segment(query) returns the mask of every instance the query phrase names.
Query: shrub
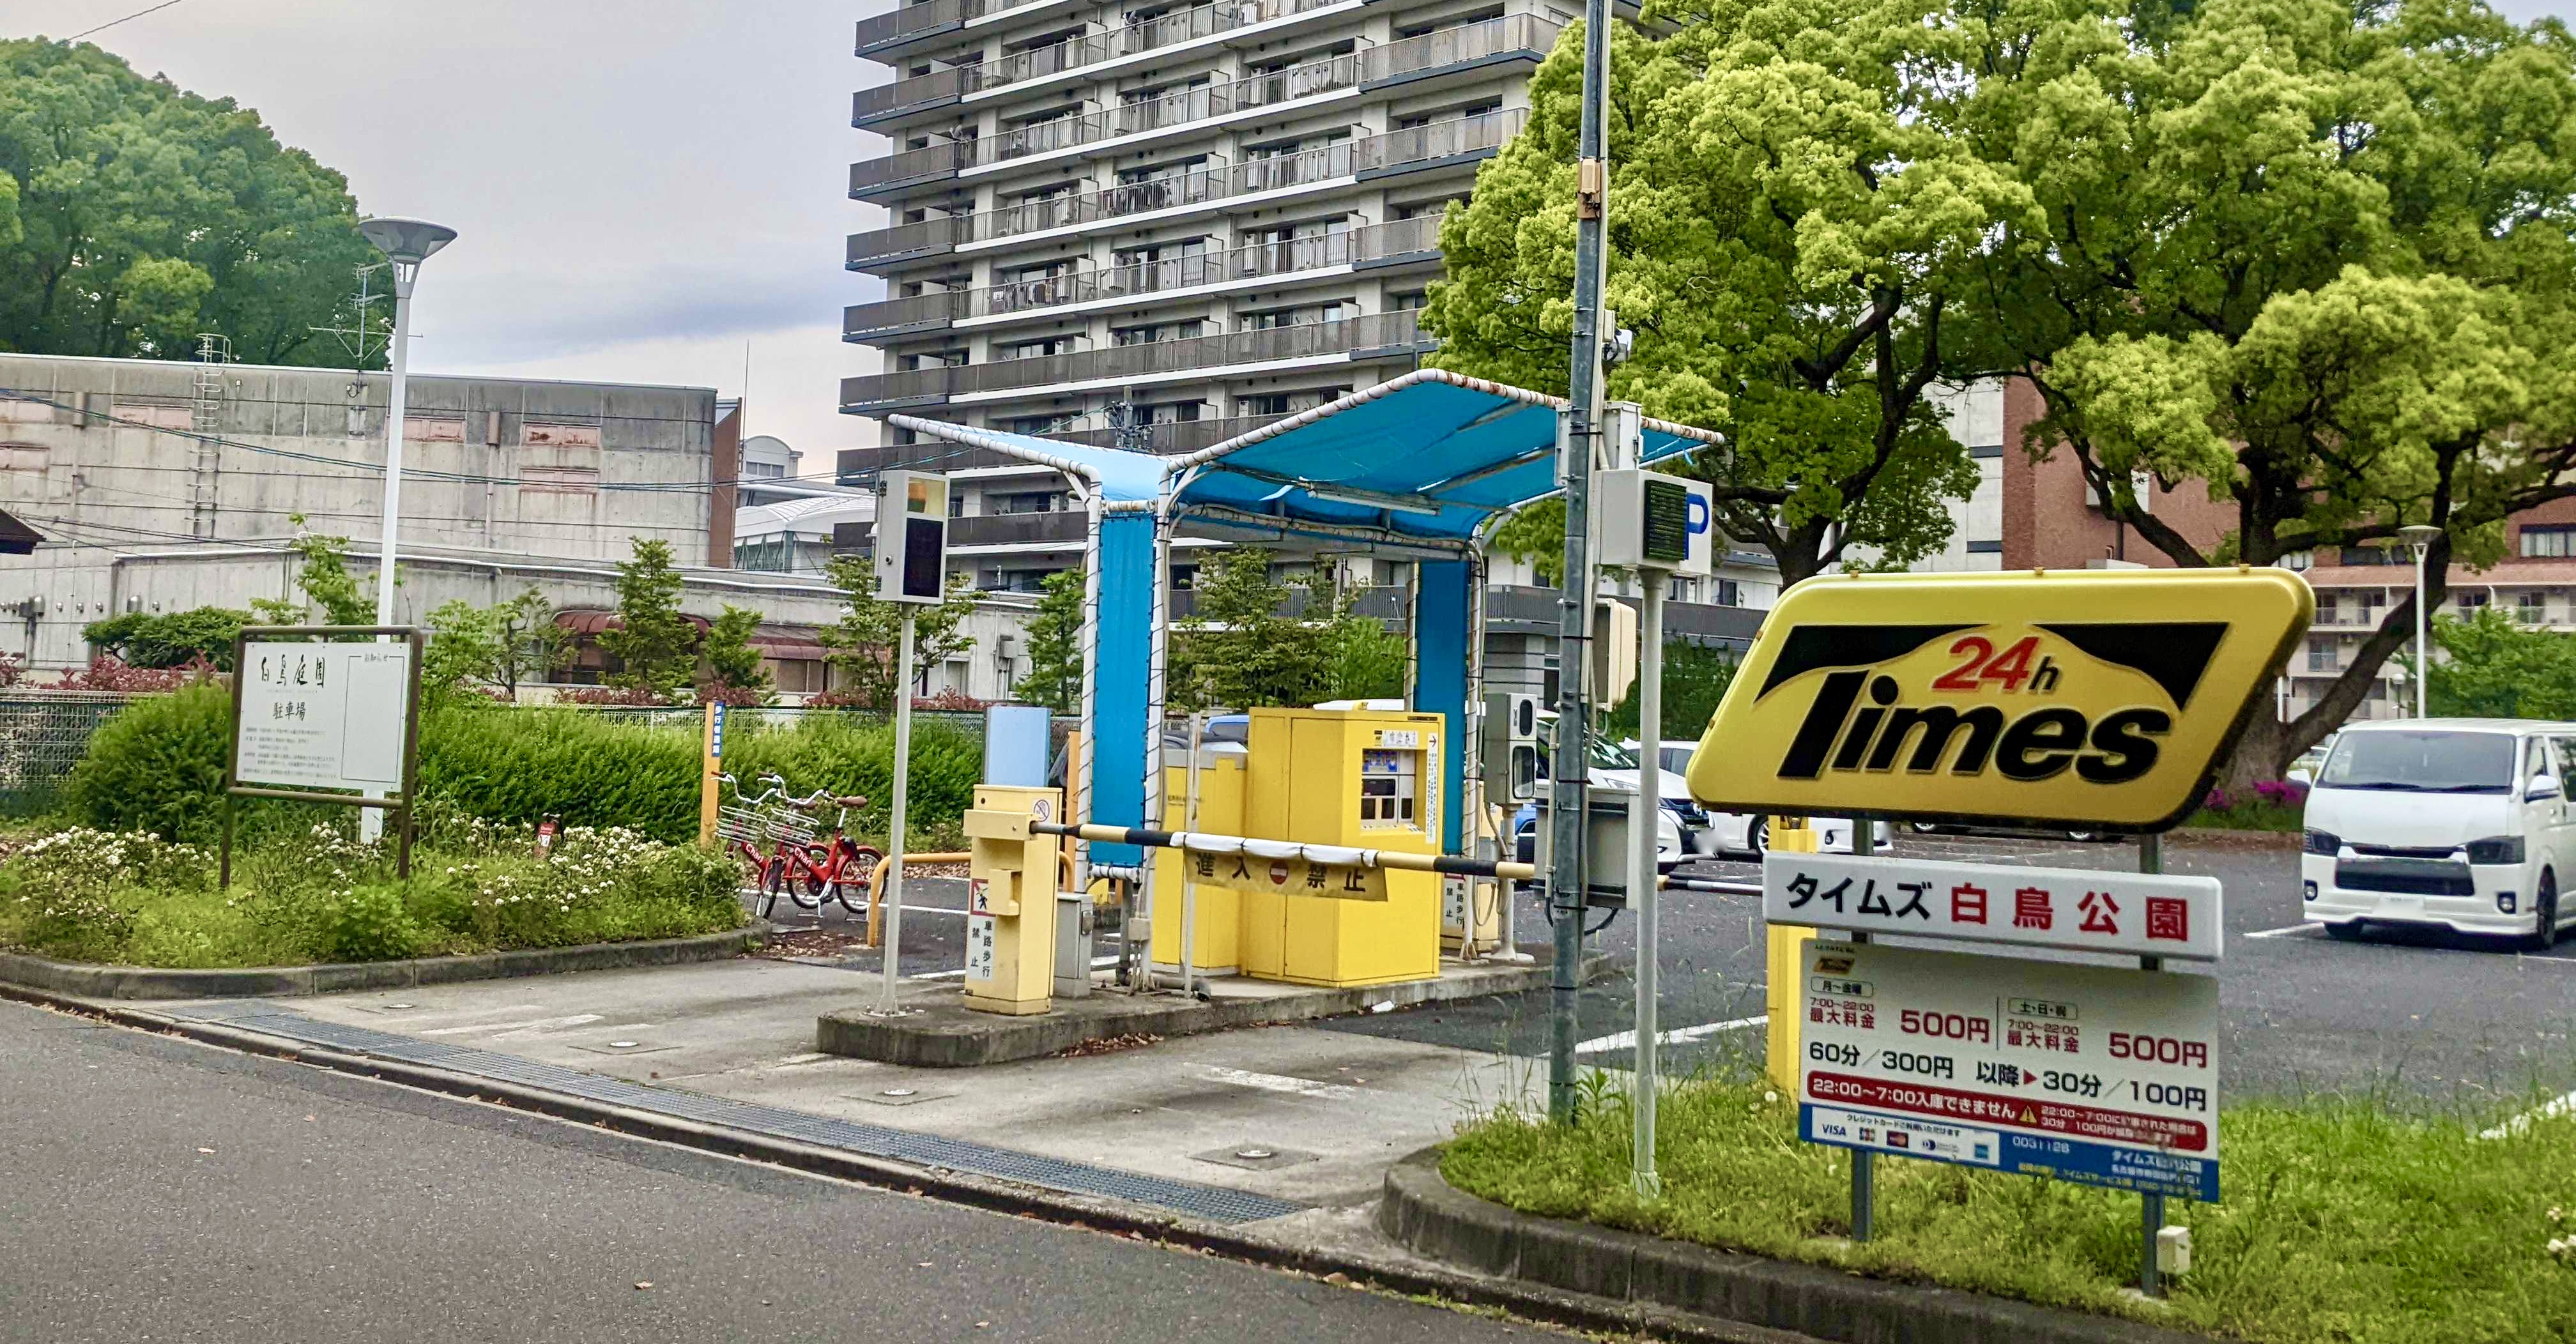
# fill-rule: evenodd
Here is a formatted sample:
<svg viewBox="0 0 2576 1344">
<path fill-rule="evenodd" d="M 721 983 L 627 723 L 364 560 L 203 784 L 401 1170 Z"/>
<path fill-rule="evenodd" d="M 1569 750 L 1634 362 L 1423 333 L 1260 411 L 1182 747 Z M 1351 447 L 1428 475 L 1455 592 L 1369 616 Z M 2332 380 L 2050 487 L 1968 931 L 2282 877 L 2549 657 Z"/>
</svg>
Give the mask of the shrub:
<svg viewBox="0 0 2576 1344">
<path fill-rule="evenodd" d="M 419 784 L 422 793 L 467 814 L 495 822 L 530 825 L 556 814 L 569 826 L 625 826 L 657 840 L 678 841 L 695 838 L 698 808 L 699 740 L 693 728 L 639 726 L 569 708 L 503 709 L 461 704 L 431 711 L 423 721 Z"/>
<path fill-rule="evenodd" d="M 766 771 L 776 770 L 800 795 L 818 789 L 866 795 L 870 804 L 850 820 L 854 831 L 881 839 L 889 830 L 894 732 L 890 722 L 861 715 L 806 714 L 789 727 L 756 725 L 729 740 L 725 768 L 747 783 Z M 953 830 L 970 803 L 982 769 L 981 747 L 972 736 L 944 724 L 914 722 L 908 792 L 908 826 L 917 836 Z"/>
<path fill-rule="evenodd" d="M 86 755 L 74 769 L 64 792 L 64 809 L 70 819 L 105 830 L 150 832 L 167 840 L 208 839 L 220 832 L 223 779 L 228 755 L 231 712 L 229 693 L 208 681 L 131 704 L 93 732 Z"/>
</svg>

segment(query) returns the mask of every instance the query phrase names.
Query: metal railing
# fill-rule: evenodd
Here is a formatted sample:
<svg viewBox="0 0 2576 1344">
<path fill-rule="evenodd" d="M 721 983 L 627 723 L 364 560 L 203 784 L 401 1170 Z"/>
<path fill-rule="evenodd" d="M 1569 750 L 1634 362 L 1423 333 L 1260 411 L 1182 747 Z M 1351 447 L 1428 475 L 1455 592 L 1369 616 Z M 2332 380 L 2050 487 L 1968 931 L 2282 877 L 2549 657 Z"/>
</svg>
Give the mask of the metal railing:
<svg viewBox="0 0 2576 1344">
<path fill-rule="evenodd" d="M 899 80 L 854 94 L 853 123 L 917 108 L 955 101 L 966 95 L 1030 81 L 1320 8 L 1338 0 L 1240 0 L 1234 3 L 1200 5 L 1113 31 L 1078 37 L 1047 46 L 1009 53 L 998 59 Z"/>
<path fill-rule="evenodd" d="M 1493 151 L 1516 135 L 1527 121 L 1526 109 L 1510 109 L 1438 122 L 1283 155 L 1082 192 L 1070 192 L 974 215 L 949 216 L 851 235 L 847 243 L 848 264 L 854 268 L 887 258 L 952 249 L 961 246 L 1319 182 L 1360 172 Z"/>
<path fill-rule="evenodd" d="M 988 139 L 904 151 L 851 165 L 851 190 L 856 193 L 942 171 L 954 172 L 1219 117 L 1511 53 L 1545 54 L 1561 26 L 1526 13 L 1487 20 L 1289 68 L 1181 90 L 1103 110 L 1005 129 Z M 959 152 L 952 167 L 931 153 L 940 148 Z M 963 68 L 944 74 L 962 77 Z"/>
<path fill-rule="evenodd" d="M 75 766 L 85 757 L 91 736 L 137 697 L 122 692 L 0 691 L 0 815 L 23 817 L 41 814 L 54 805 Z"/>
<path fill-rule="evenodd" d="M 845 338 L 945 325 L 974 317 L 1001 316 L 1099 300 L 1148 295 L 1225 282 L 1327 269 L 1436 249 L 1438 217 L 1426 217 L 1319 235 L 1251 243 L 1226 250 L 1020 280 L 980 290 L 955 290 L 900 297 L 845 308 Z"/>
<path fill-rule="evenodd" d="M 843 409 L 1058 384 L 1133 377 L 1178 370 L 1348 355 L 1369 351 L 1415 351 L 1436 348 L 1436 341 L 1420 331 L 1416 311 L 1407 310 L 1325 322 L 1278 327 L 976 364 L 934 367 L 843 379 L 841 399 Z"/>
<path fill-rule="evenodd" d="M 1531 60 L 1542 58 L 1553 46 L 1564 26 L 1536 15 L 1516 14 L 1452 27 L 1395 41 L 1363 53 L 1364 81 L 1372 83 L 1511 54 L 1526 54 Z"/>
</svg>

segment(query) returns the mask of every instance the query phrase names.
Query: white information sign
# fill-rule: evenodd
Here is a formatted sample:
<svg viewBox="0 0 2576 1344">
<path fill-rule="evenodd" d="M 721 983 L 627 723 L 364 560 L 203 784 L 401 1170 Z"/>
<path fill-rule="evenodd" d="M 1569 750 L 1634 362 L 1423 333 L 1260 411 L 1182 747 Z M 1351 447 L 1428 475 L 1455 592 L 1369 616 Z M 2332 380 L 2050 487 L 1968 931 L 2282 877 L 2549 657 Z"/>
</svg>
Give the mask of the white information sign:
<svg viewBox="0 0 2576 1344">
<path fill-rule="evenodd" d="M 1767 922 L 1876 934 L 1898 934 L 2129 955 L 2216 961 L 2221 956 L 2221 885 L 2213 878 L 1944 862 L 1901 857 L 1772 853 L 1764 860 L 1764 909 Z"/>
<path fill-rule="evenodd" d="M 965 979 L 970 982 L 990 983 L 994 979 L 997 962 L 997 920 L 991 908 L 988 879 L 978 878 L 970 882 L 968 897 Z"/>
<path fill-rule="evenodd" d="M 292 789 L 397 790 L 403 786 L 403 761 L 411 676 L 409 643 L 292 643 L 246 643 L 241 656 L 235 778 L 238 784 Z"/>
<path fill-rule="evenodd" d="M 2218 1199 L 2219 991 L 2215 977 L 1820 940 L 1806 945 L 1799 991 L 1803 1056 L 1799 1062 L 1802 1137 L 1809 1141 L 2210 1201 Z"/>
</svg>

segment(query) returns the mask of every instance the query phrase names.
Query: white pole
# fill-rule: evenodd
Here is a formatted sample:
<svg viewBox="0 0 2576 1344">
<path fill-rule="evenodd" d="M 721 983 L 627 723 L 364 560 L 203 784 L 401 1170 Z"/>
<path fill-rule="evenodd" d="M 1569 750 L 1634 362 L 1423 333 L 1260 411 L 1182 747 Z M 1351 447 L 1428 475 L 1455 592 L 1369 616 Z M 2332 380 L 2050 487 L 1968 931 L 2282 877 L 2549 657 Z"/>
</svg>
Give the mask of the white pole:
<svg viewBox="0 0 2576 1344">
<path fill-rule="evenodd" d="M 1656 888 L 1660 798 L 1660 689 L 1663 604 L 1666 574 L 1640 569 L 1638 697 L 1640 710 L 1638 787 L 1632 806 L 1633 858 L 1630 885 L 1639 919 L 1636 979 L 1632 1179 L 1635 1192 L 1641 1199 L 1657 1199 L 1661 1189 L 1655 1149 L 1659 1081 L 1657 1063 L 1660 898 Z"/>
<path fill-rule="evenodd" d="M 1181 862 L 1183 886 L 1177 962 L 1180 970 L 1180 987 L 1185 996 L 1195 996 L 1195 972 L 1194 951 L 1196 891 L 1187 860 L 1184 855 Z M 1207 713 L 1195 710 L 1190 717 L 1184 828 L 1195 832 L 1199 827 L 1202 779 L 1200 759 Z"/>
<path fill-rule="evenodd" d="M 386 423 L 386 471 L 382 497 L 380 563 L 377 578 L 375 621 L 380 627 L 393 625 L 398 526 L 407 404 L 408 320 L 413 283 L 397 262 L 395 318 L 389 411 Z M 359 820 L 359 842 L 372 845 L 382 838 L 385 817 L 382 808 L 361 808 Z M 383 790 L 369 789 L 366 797 L 383 798 Z"/>
<path fill-rule="evenodd" d="M 895 736 L 889 845 L 889 867 L 885 897 L 886 935 L 883 951 L 883 989 L 876 1015 L 891 1016 L 903 1013 L 898 1001 L 900 935 L 903 910 L 903 878 L 906 846 L 907 796 L 915 650 L 915 608 L 907 603 L 903 609 L 899 644 L 898 677 L 895 689 Z"/>
<path fill-rule="evenodd" d="M 2426 607 L 2426 559 L 2429 547 L 2420 545 L 2415 548 L 2417 622 L 2414 676 L 2416 693 L 2416 718 L 2427 718 L 2428 656 L 2427 652 L 2429 617 Z"/>
</svg>

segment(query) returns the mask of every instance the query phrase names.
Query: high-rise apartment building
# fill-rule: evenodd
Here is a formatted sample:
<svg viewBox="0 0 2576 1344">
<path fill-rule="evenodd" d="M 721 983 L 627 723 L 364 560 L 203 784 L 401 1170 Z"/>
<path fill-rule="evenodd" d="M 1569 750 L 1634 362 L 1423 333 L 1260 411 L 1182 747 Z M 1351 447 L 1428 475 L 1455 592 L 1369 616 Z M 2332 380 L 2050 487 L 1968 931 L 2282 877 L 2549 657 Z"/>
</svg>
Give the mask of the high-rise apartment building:
<svg viewBox="0 0 2576 1344">
<path fill-rule="evenodd" d="M 1527 78 L 1578 10 L 1543 0 L 1250 0 L 1129 6 L 1038 0 L 926 0 L 860 22 L 857 55 L 893 68 L 894 80 L 855 94 L 854 125 L 885 137 L 883 150 L 852 165 L 850 195 L 887 211 L 886 223 L 848 238 L 848 267 L 884 277 L 888 297 L 846 310 L 845 338 L 882 348 L 885 372 L 844 380 L 842 410 L 877 417 L 900 412 L 1079 441 L 1112 442 L 1111 405 L 1124 405 L 1130 438 L 1166 452 L 1194 449 L 1406 371 L 1435 346 L 1415 318 L 1440 264 L 1436 233 L 1443 207 L 1469 193 L 1476 168 L 1525 124 Z M 1080 514 L 1062 510 L 1060 481 L 989 454 L 940 452 L 936 466 L 966 476 L 952 546 L 983 587 L 1018 587 L 1079 559 Z M 845 478 L 920 456 L 897 431 L 878 449 L 843 453 Z"/>
</svg>

